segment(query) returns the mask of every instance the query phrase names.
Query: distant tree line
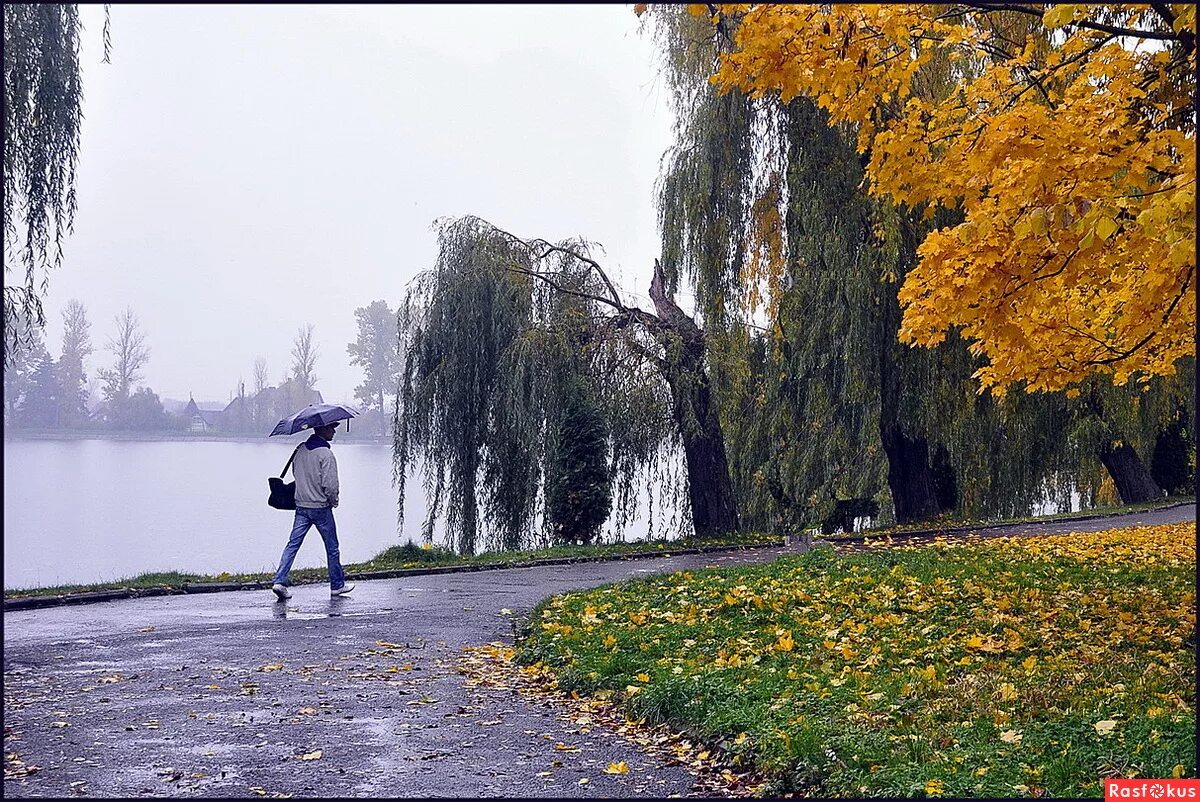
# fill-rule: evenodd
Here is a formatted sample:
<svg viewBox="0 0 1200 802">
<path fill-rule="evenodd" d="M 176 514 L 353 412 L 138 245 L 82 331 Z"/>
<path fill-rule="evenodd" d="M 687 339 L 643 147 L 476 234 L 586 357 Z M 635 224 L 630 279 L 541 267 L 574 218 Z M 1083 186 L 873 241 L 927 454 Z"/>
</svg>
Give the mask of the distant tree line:
<svg viewBox="0 0 1200 802">
<path fill-rule="evenodd" d="M 6 320 L 6 326 L 18 331 L 29 347 L 13 350 L 4 372 L 4 419 L 6 426 L 21 429 L 98 429 L 152 431 L 170 431 L 177 423 L 166 413 L 158 396 L 150 387 L 141 385 L 144 368 L 151 355 L 136 315 L 130 307 L 114 319 L 114 329 L 103 349 L 112 355 L 110 364 L 97 370 L 91 380 L 85 368 L 87 358 L 94 352 L 86 306 L 73 298 L 62 312 L 63 328 L 62 349 L 57 359 L 46 348 L 42 328 L 20 310 L 9 312 L 16 320 Z M 92 392 L 98 384 L 99 394 Z"/>
<path fill-rule="evenodd" d="M 142 327 L 132 307 L 117 315 L 102 351 L 108 362 L 89 373 L 87 366 L 96 351 L 85 304 L 72 298 L 62 312 L 62 348 L 57 357 L 46 348 L 45 328 L 19 309 L 6 310 L 5 326 L 25 345 L 11 350 L 4 374 L 4 424 L 14 430 L 128 431 L 197 433 L 266 434 L 277 421 L 311 403 L 322 403 L 317 366 L 320 350 L 315 338 L 315 327 L 311 322 L 299 328 L 292 344 L 290 366 L 276 383 L 271 382 L 267 358 L 259 355 L 253 364 L 251 387 L 240 377 L 228 403 L 219 409 L 201 408 L 191 398 L 186 408 L 166 409 L 158 394 L 144 382 L 144 371 L 152 356 Z M 363 368 L 364 382 L 354 391 L 364 413 L 360 431 L 386 435 L 389 411 L 395 396 L 400 366 L 395 314 L 382 299 L 354 311 L 359 324 L 359 338 L 347 346 L 350 362 Z"/>
</svg>

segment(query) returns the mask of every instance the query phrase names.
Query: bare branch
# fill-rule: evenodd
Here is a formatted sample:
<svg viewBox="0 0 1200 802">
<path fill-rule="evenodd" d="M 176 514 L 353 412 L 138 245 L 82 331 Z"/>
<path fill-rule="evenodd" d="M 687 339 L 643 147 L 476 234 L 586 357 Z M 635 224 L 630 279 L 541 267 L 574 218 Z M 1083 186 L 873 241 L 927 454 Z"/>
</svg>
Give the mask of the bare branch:
<svg viewBox="0 0 1200 802">
<path fill-rule="evenodd" d="M 1078 20 L 1067 23 L 1076 27 L 1100 31 L 1119 36 L 1148 39 L 1184 42 L 1184 37 L 1180 34 L 1140 29 L 1125 28 L 1087 20 Z M 996 4 L 984 2 L 967 2 L 961 4 L 984 12 L 1009 11 L 1036 16 L 1040 19 L 1044 13 L 1038 9 L 1010 4 Z"/>
<path fill-rule="evenodd" d="M 529 270 L 515 265 L 504 267 L 509 271 L 529 276 L 544 282 L 556 291 L 604 304 L 629 316 L 648 328 L 661 328 L 662 322 L 650 313 L 635 306 L 630 306 L 623 303 L 614 285 L 598 262 L 588 256 L 568 247 L 554 244 L 540 238 L 528 241 L 486 222 L 481 220 L 497 233 L 531 251 L 538 260 L 543 260 L 556 253 L 567 255 L 584 263 L 594 270 L 609 292 L 609 298 L 566 288 L 543 273 Z"/>
</svg>

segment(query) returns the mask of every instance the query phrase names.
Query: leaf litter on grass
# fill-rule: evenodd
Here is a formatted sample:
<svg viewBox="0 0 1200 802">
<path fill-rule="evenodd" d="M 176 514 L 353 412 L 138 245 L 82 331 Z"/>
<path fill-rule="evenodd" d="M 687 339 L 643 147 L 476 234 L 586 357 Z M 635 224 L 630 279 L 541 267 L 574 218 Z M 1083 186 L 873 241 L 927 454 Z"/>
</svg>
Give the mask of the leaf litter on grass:
<svg viewBox="0 0 1200 802">
<path fill-rule="evenodd" d="M 573 722 L 601 726 L 640 749 L 643 753 L 667 766 L 681 766 L 694 777 L 693 793 L 737 797 L 760 796 L 766 789 L 764 778 L 737 765 L 732 756 L 719 747 L 663 725 L 647 725 L 645 719 L 629 719 L 610 696 L 589 697 L 559 689 L 557 680 L 550 671 L 540 666 L 520 666 L 514 662 L 515 649 L 502 643 L 495 642 L 466 649 L 458 664 L 458 672 L 464 675 L 466 687 L 510 691 L 520 696 L 555 707 L 561 718 Z M 628 775 L 631 769 L 625 761 L 609 763 L 602 773 L 616 775 Z M 581 750 L 576 746 L 558 741 L 554 748 L 565 754 L 578 754 Z"/>
</svg>

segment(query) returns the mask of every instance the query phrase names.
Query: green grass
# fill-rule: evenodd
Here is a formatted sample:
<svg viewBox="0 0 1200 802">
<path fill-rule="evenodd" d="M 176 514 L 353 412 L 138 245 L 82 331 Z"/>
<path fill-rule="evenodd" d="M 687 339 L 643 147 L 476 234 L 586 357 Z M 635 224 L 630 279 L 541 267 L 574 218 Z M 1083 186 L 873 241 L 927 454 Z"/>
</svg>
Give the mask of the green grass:
<svg viewBox="0 0 1200 802">
<path fill-rule="evenodd" d="M 745 533 L 702 540 L 658 540 L 578 546 L 563 546 L 523 551 L 492 551 L 465 557 L 439 546 L 422 547 L 410 542 L 390 547 L 367 561 L 343 565 L 347 574 L 414 568 L 497 563 L 517 565 L 541 559 L 588 557 L 616 557 L 629 554 L 660 553 L 668 554 L 675 550 L 705 546 L 750 546 L 777 543 L 781 540 L 775 534 Z M 270 573 L 228 573 L 205 575 L 171 571 L 143 573 L 137 576 L 100 583 L 61 585 L 51 587 L 5 590 L 4 599 L 34 596 L 53 596 L 104 590 L 179 587 L 185 583 L 228 582 L 263 582 L 271 579 Z M 328 582 L 327 568 L 293 569 L 289 578 L 293 584 Z"/>
<path fill-rule="evenodd" d="M 1102 506 L 1065 513 L 994 520 L 956 518 L 949 514 L 913 523 L 877 529 L 869 529 L 854 533 L 844 533 L 839 530 L 829 535 L 819 535 L 825 540 L 860 539 L 864 536 L 879 537 L 907 532 L 968 527 L 988 527 L 1012 524 L 1049 522 L 1095 516 L 1110 516 L 1149 511 L 1184 503 L 1195 502 L 1195 496 L 1171 496 L 1149 502 L 1125 505 Z"/>
<path fill-rule="evenodd" d="M 665 721 L 719 745 L 772 779 L 773 789 L 831 796 L 1099 796 L 1103 776 L 1195 776 L 1195 526 L 1190 523 L 1057 537 L 995 540 L 838 555 L 828 546 L 766 565 L 665 575 L 552 598 L 535 610 L 518 646 L 517 661 L 550 669 L 563 689 L 610 699 L 652 722 Z"/>
</svg>

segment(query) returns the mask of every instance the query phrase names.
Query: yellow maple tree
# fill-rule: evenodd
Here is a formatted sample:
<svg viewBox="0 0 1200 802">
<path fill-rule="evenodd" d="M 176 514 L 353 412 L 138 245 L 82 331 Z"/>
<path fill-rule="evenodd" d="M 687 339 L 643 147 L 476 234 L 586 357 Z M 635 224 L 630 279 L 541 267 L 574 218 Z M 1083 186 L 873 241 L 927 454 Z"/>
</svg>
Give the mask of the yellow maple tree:
<svg viewBox="0 0 1200 802">
<path fill-rule="evenodd" d="M 987 361 L 977 374 L 981 389 L 1074 390 L 1085 377 L 1104 373 L 1116 384 L 1174 373 L 1178 359 L 1195 354 L 1195 6 L 1190 4 L 1106 5 L 980 4 L 818 5 L 692 5 L 693 13 L 707 15 L 731 41 L 712 80 L 724 90 L 809 97 L 829 112 L 831 123 L 852 125 L 865 160 L 870 193 L 916 209 L 959 209 L 962 223 L 935 230 L 925 240 L 899 294 L 904 313 L 900 336 L 903 342 L 933 347 L 955 327 Z"/>
</svg>

